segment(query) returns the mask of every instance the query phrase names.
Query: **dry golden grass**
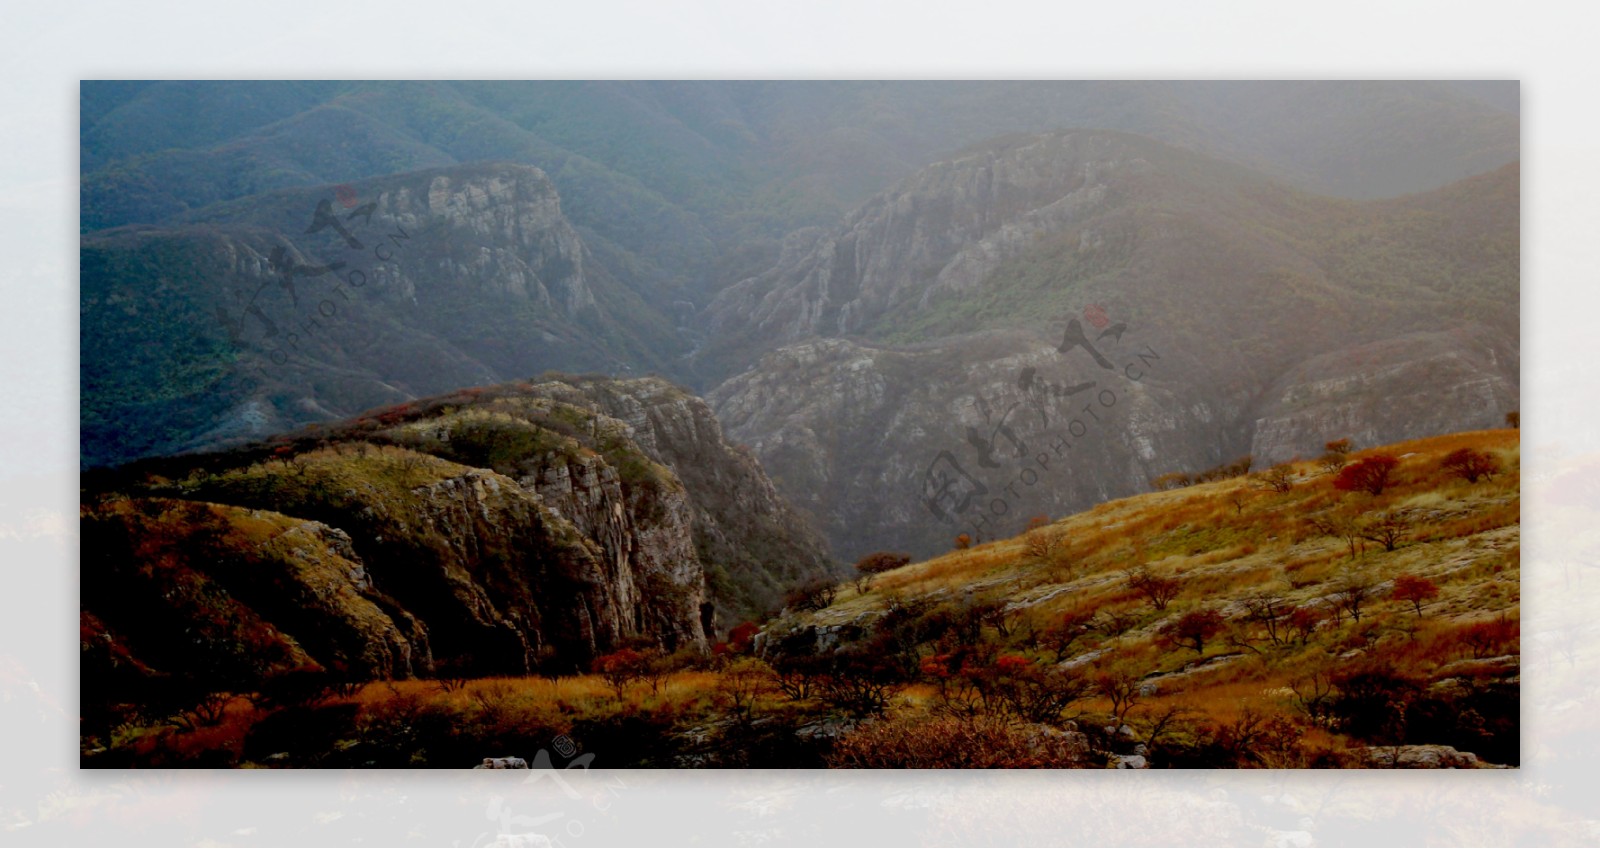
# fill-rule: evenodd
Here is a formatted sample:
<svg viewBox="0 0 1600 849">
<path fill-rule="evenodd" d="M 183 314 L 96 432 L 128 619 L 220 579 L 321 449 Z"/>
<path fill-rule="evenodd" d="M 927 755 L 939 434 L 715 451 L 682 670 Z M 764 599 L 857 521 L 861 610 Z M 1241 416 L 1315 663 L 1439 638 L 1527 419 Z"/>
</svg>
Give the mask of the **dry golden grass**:
<svg viewBox="0 0 1600 849">
<path fill-rule="evenodd" d="M 1413 531 L 1412 542 L 1458 539 L 1517 524 L 1521 520 L 1516 467 L 1508 465 L 1492 480 L 1469 485 L 1439 468 L 1439 461 L 1456 448 L 1469 447 L 1515 456 L 1519 448 L 1517 430 L 1489 430 L 1415 440 L 1353 454 L 1353 460 L 1383 452 L 1402 458 L 1389 489 L 1378 497 L 1334 491 L 1331 478 L 1308 461 L 1293 466 L 1304 479 L 1289 493 L 1256 492 L 1241 512 L 1227 501 L 1242 486 L 1237 480 L 1221 481 L 1112 501 L 1048 526 L 1065 539 L 1055 557 L 1078 580 L 1105 571 L 1158 561 L 1179 570 L 1259 559 L 1274 560 L 1294 571 L 1335 563 L 1340 546 L 1325 537 L 1319 550 L 1288 553 L 1298 537 L 1318 538 L 1304 527 L 1304 516 L 1334 508 L 1371 513 L 1397 509 L 1449 512 L 1451 517 L 1434 524 L 1422 523 Z M 1029 571 L 1036 586 L 1040 570 L 1026 570 L 1024 542 L 1020 539 L 995 541 L 913 564 L 880 577 L 863 600 L 884 592 L 925 593 Z M 1236 590 L 1264 582 L 1265 568 L 1253 563 L 1237 572 Z M 1208 575 L 1206 588 L 1215 592 L 1230 589 L 1218 578 Z"/>
<path fill-rule="evenodd" d="M 864 594 L 846 583 L 829 609 L 793 617 L 793 624 L 866 620 L 892 600 L 934 596 L 946 602 L 973 588 L 978 598 L 1013 604 L 1011 633 L 988 635 L 1003 651 L 1053 657 L 1054 650 L 1023 642 L 1023 634 L 1044 635 L 1070 611 L 1121 621 L 1072 641 L 1062 656 L 1081 658 L 1089 676 L 1117 669 L 1154 685 L 1128 716 L 1135 724 L 1181 704 L 1213 728 L 1252 714 L 1292 714 L 1292 684 L 1308 675 L 1329 673 L 1356 658 L 1379 656 L 1403 673 L 1425 678 L 1445 666 L 1471 676 L 1475 659 L 1518 653 L 1520 578 L 1520 494 L 1517 431 L 1483 431 L 1408 442 L 1356 454 L 1388 453 L 1401 458 L 1390 487 L 1379 496 L 1340 492 L 1314 462 L 1294 464 L 1300 481 L 1286 494 L 1253 489 L 1237 504 L 1243 483 L 1236 479 L 1120 499 L 1045 526 L 1062 541 L 1043 555 L 1023 537 L 984 543 L 876 576 Z M 597 675 L 479 679 L 448 690 L 433 680 L 371 683 L 344 700 L 372 712 L 406 699 L 445 709 L 470 720 L 507 714 L 535 727 L 564 730 L 585 719 L 643 714 L 696 716 L 724 710 L 724 675 L 716 670 L 683 670 L 666 677 L 655 687 L 639 681 L 619 691 Z M 1400 510 L 1413 522 L 1393 552 L 1368 540 L 1351 552 L 1346 540 L 1318 532 L 1306 517 L 1323 513 L 1369 517 Z M 1261 625 L 1246 621 L 1244 598 L 1277 596 L 1286 609 L 1299 606 L 1321 610 L 1322 622 L 1305 642 L 1281 633 L 1275 646 Z M 242 698 L 229 705 L 219 725 L 186 732 L 182 745 L 198 750 L 236 745 L 260 714 Z M 1227 626 L 1196 651 L 1164 637 L 1162 630 L 1187 613 L 1205 609 L 1223 612 Z M 1493 452 L 1504 468 L 1491 479 L 1468 484 L 1439 468 L 1443 456 L 1462 446 Z M 1126 578 L 1137 567 L 1182 581 L 1182 591 L 1162 611 L 1155 608 Z M 939 691 L 930 683 L 913 682 L 896 697 L 891 713 L 910 722 L 935 710 Z M 1419 616 L 1409 603 L 1388 597 L 1387 584 L 1400 574 L 1426 577 L 1440 588 Z M 1334 595 L 1356 577 L 1366 579 L 1368 590 L 1359 623 L 1342 611 L 1336 622 L 1330 615 Z M 1332 752 L 1348 742 L 1336 734 L 1307 727 L 1302 747 Z M 1075 703 L 1071 711 L 1102 719 L 1113 710 L 1109 700 L 1098 695 Z M 266 539 L 282 529 L 266 518 L 240 527 L 240 534 Z M 758 710 L 785 709 L 781 696 L 758 696 Z"/>
<path fill-rule="evenodd" d="M 1097 645 L 1113 648 L 1119 666 L 1162 676 L 1162 690 L 1143 701 L 1150 710 L 1182 702 L 1216 721 L 1228 721 L 1247 709 L 1280 713 L 1289 711 L 1288 687 L 1295 678 L 1337 666 L 1345 653 L 1378 651 L 1409 672 L 1423 675 L 1471 654 L 1464 637 L 1476 622 L 1518 617 L 1520 500 L 1518 431 L 1492 430 L 1416 440 L 1355 453 L 1353 460 L 1383 452 L 1401 459 L 1381 496 L 1337 491 L 1332 476 L 1310 461 L 1292 465 L 1299 480 L 1288 493 L 1248 489 L 1237 479 L 1119 499 L 1049 525 L 1063 540 L 1046 563 L 1028 555 L 1021 540 L 1000 540 L 910 565 L 880 577 L 870 592 L 851 599 L 851 616 L 883 603 L 887 593 L 906 598 L 982 585 L 986 597 L 1043 600 L 1023 611 L 1035 624 L 1057 622 L 1067 610 L 1130 614 L 1136 624 L 1124 635 L 1078 642 L 1072 652 L 1082 654 Z M 1334 593 L 1357 575 L 1371 584 L 1359 624 L 1347 615 L 1323 623 L 1309 645 L 1271 646 L 1263 630 L 1243 621 L 1237 600 L 1256 593 L 1280 596 L 1288 606 L 1319 606 L 1326 614 Z M 1305 517 L 1326 512 L 1366 519 L 1399 510 L 1413 522 L 1393 552 L 1373 540 L 1360 540 L 1353 558 L 1346 540 L 1317 532 Z M 1208 642 L 1203 656 L 1160 639 L 1159 628 L 1185 612 L 1203 607 L 1230 609 L 1229 629 Z M 1184 581 L 1183 592 L 1163 611 L 1155 611 L 1126 581 L 1123 571 L 1140 565 Z M 1466 446 L 1499 457 L 1502 470 L 1491 479 L 1469 484 L 1440 468 L 1444 455 Z M 1409 604 L 1388 598 L 1387 583 L 1401 573 L 1429 577 L 1441 592 L 1417 617 Z M 1222 654 L 1238 657 L 1171 676 L 1190 664 Z M 1078 706 L 1092 712 L 1109 712 L 1109 701 L 1095 697 Z M 908 705 L 923 705 L 933 696 L 915 687 L 906 696 Z M 1514 638 L 1501 646 L 1515 653 Z M 1113 662 L 1101 657 L 1094 668 Z"/>
</svg>

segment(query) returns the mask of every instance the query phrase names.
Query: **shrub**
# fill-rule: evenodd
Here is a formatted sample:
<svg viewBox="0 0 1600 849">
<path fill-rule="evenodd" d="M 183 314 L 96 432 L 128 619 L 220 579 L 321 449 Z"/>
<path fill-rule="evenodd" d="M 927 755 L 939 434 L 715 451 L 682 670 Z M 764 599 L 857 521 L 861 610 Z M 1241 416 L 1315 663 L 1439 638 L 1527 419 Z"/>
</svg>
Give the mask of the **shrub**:
<svg viewBox="0 0 1600 849">
<path fill-rule="evenodd" d="M 1402 512 L 1387 512 L 1360 523 L 1358 531 L 1362 538 L 1382 544 L 1386 551 L 1394 551 L 1400 542 L 1410 530 L 1411 522 Z"/>
<path fill-rule="evenodd" d="M 837 768 L 1073 768 L 1086 765 L 1087 748 L 1070 736 L 1039 729 L 1030 729 L 998 717 L 981 716 L 968 719 L 927 717 L 910 715 L 866 723 L 841 739 L 828 757 L 828 765 Z"/>
<path fill-rule="evenodd" d="M 1169 639 L 1203 654 L 1205 642 L 1220 633 L 1225 623 L 1223 617 L 1218 611 L 1206 609 L 1187 612 L 1175 622 L 1163 627 L 1160 632 Z"/>
<path fill-rule="evenodd" d="M 810 699 L 818 695 L 828 674 L 830 665 L 828 659 L 809 654 L 779 654 L 771 661 L 773 684 L 787 699 L 798 701 Z"/>
<path fill-rule="evenodd" d="M 824 703 L 849 715 L 859 718 L 883 714 L 893 697 L 904 687 L 899 672 L 892 661 L 869 649 L 845 652 L 835 655 L 828 673 L 820 681 L 819 694 Z"/>
<path fill-rule="evenodd" d="M 1518 621 L 1502 617 L 1494 620 L 1476 623 L 1463 629 L 1460 636 L 1461 641 L 1469 648 L 1473 658 L 1480 659 L 1515 650 L 1519 641 L 1520 627 Z"/>
<path fill-rule="evenodd" d="M 1203 474 L 1205 480 L 1219 480 L 1240 477 L 1247 475 L 1253 466 L 1253 456 L 1245 455 L 1232 462 L 1217 466 Z"/>
<path fill-rule="evenodd" d="M 1394 579 L 1391 596 L 1394 600 L 1413 604 L 1416 614 L 1420 618 L 1422 604 L 1439 596 L 1439 589 L 1434 582 L 1426 578 L 1405 574 L 1401 574 Z"/>
<path fill-rule="evenodd" d="M 1038 527 L 1027 531 L 1024 537 L 1025 548 L 1030 556 L 1042 559 L 1049 556 L 1061 539 L 1061 534 L 1058 529 L 1050 527 Z"/>
<path fill-rule="evenodd" d="M 1353 737 L 1379 743 L 1400 744 L 1407 739 L 1407 706 L 1422 693 L 1422 683 L 1380 662 L 1356 666 L 1336 672 L 1331 679 L 1333 694 L 1327 703 L 1327 712 L 1343 732 Z"/>
<path fill-rule="evenodd" d="M 938 686 L 938 711 L 955 716 L 973 716 L 983 714 L 1003 714 L 1034 723 L 1056 723 L 1070 705 L 1090 695 L 1093 687 L 1080 671 L 1042 665 L 1032 658 L 1016 654 L 994 654 L 992 645 L 962 647 L 954 651 L 929 657 L 922 662 L 922 673 Z"/>
<path fill-rule="evenodd" d="M 864 556 L 855 566 L 858 571 L 868 574 L 878 574 L 900 568 L 911 562 L 911 556 L 904 553 L 881 551 Z"/>
<path fill-rule="evenodd" d="M 1189 486 L 1194 482 L 1189 474 L 1180 472 L 1172 472 L 1155 477 L 1150 482 L 1153 489 L 1161 491 L 1180 488 Z"/>
<path fill-rule="evenodd" d="M 1017 655 L 1002 655 L 995 662 L 987 676 L 1000 705 L 1005 712 L 1024 720 L 1037 723 L 1054 723 L 1060 720 L 1062 712 L 1091 693 L 1091 684 L 1080 671 L 1052 666 L 1046 669 L 1032 659 Z"/>
<path fill-rule="evenodd" d="M 1063 614 L 1057 623 L 1044 630 L 1040 636 L 1046 648 L 1051 651 L 1057 662 L 1065 660 L 1072 644 L 1078 639 L 1091 631 L 1095 618 L 1095 613 L 1074 609 Z"/>
<path fill-rule="evenodd" d="M 1305 605 L 1296 607 L 1287 613 L 1286 622 L 1289 632 L 1295 636 L 1302 645 L 1306 644 L 1311 636 L 1320 625 L 1324 617 L 1322 613 L 1315 606 Z"/>
<path fill-rule="evenodd" d="M 717 681 L 717 695 L 737 717 L 744 719 L 750 716 L 758 699 L 772 692 L 777 688 L 773 669 L 757 658 L 742 658 L 723 670 Z"/>
<path fill-rule="evenodd" d="M 1463 478 L 1470 483 L 1476 483 L 1480 478 L 1492 478 L 1499 470 L 1498 462 L 1491 455 L 1466 447 L 1451 452 L 1442 460 L 1441 467 L 1452 475 Z"/>
<path fill-rule="evenodd" d="M 832 604 L 837 595 L 837 586 L 825 577 L 817 577 L 806 582 L 788 593 L 785 598 L 785 605 L 796 610 L 817 611 L 825 609 Z"/>
<path fill-rule="evenodd" d="M 1165 610 L 1168 604 L 1181 593 L 1182 585 L 1179 579 L 1159 576 L 1142 566 L 1126 573 L 1126 586 L 1139 593 L 1158 611 Z"/>
<path fill-rule="evenodd" d="M 613 652 L 596 657 L 592 663 L 592 671 L 602 676 L 616 693 L 619 699 L 631 684 L 644 678 L 651 660 L 645 653 L 629 648 L 624 648 Z"/>
<path fill-rule="evenodd" d="M 867 582 L 873 576 L 897 569 L 909 564 L 912 556 L 903 553 L 880 551 L 863 556 L 855 565 L 858 576 L 856 583 L 857 591 L 865 591 Z"/>
<path fill-rule="evenodd" d="M 1334 482 L 1334 487 L 1341 491 L 1364 491 L 1374 496 L 1381 494 L 1388 485 L 1390 474 L 1398 464 L 1398 460 L 1388 455 L 1375 455 L 1344 467 L 1339 473 Z"/>
<path fill-rule="evenodd" d="M 1280 463 L 1255 476 L 1258 486 L 1279 493 L 1286 493 L 1291 491 L 1295 484 L 1295 476 L 1292 466 L 1286 463 Z"/>
<path fill-rule="evenodd" d="M 741 654 L 748 653 L 751 648 L 755 635 L 761 631 L 760 626 L 752 622 L 744 622 L 730 630 L 727 644 L 730 651 Z"/>
</svg>

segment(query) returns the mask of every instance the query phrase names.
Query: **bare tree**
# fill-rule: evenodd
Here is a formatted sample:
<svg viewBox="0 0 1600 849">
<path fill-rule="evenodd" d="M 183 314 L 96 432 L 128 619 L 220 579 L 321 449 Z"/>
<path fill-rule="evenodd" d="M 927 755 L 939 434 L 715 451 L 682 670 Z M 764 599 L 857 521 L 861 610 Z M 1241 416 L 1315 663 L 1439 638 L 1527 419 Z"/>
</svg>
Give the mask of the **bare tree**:
<svg viewBox="0 0 1600 849">
<path fill-rule="evenodd" d="M 1137 622 L 1137 617 L 1129 613 L 1109 610 L 1102 610 L 1093 618 L 1093 626 L 1108 636 L 1119 637 L 1132 629 Z"/>
<path fill-rule="evenodd" d="M 1399 543 L 1410 532 L 1411 520 L 1400 511 L 1389 511 L 1358 524 L 1357 531 L 1362 538 L 1382 544 L 1386 551 L 1394 551 Z"/>
<path fill-rule="evenodd" d="M 1292 607 L 1287 600 L 1282 596 L 1267 592 L 1263 592 L 1243 598 L 1242 603 L 1246 610 L 1245 620 L 1262 626 L 1273 646 L 1282 645 L 1287 640 L 1287 626 L 1286 619 Z"/>
<path fill-rule="evenodd" d="M 855 565 L 858 575 L 854 583 L 858 593 L 865 592 L 873 576 L 897 569 L 909 564 L 911 560 L 911 555 L 897 552 L 881 551 L 863 556 Z"/>
<path fill-rule="evenodd" d="M 1375 585 L 1369 576 L 1358 573 L 1353 573 L 1345 576 L 1339 583 L 1333 595 L 1333 600 L 1337 607 L 1349 613 L 1355 622 L 1360 623 L 1363 604 L 1367 601 Z"/>
<path fill-rule="evenodd" d="M 1178 579 L 1156 575 L 1143 565 L 1123 572 L 1126 576 L 1126 586 L 1138 592 L 1158 611 L 1165 610 L 1168 604 L 1182 592 L 1182 583 Z"/>
<path fill-rule="evenodd" d="M 1124 719 L 1141 697 L 1140 679 L 1123 669 L 1112 669 L 1099 673 L 1093 680 L 1094 691 L 1111 701 L 1113 715 L 1117 725 L 1123 724 Z"/>
<path fill-rule="evenodd" d="M 1294 488 L 1296 478 L 1292 466 L 1286 463 L 1281 463 L 1253 476 L 1257 487 L 1279 493 L 1288 493 Z"/>
<path fill-rule="evenodd" d="M 404 449 L 399 449 L 395 461 L 395 467 L 399 471 L 402 482 L 408 486 L 415 478 L 416 473 L 422 468 L 424 460 L 423 455 Z"/>
<path fill-rule="evenodd" d="M 1308 524 L 1320 534 L 1341 538 L 1347 545 L 1352 560 L 1356 558 L 1358 545 L 1364 549 L 1363 538 L 1358 524 L 1348 517 L 1330 513 L 1325 513 L 1307 518 Z"/>
<path fill-rule="evenodd" d="M 720 674 L 717 685 L 717 692 L 729 705 L 734 715 L 741 720 L 748 719 L 758 699 L 772 692 L 774 688 L 773 670 L 758 658 L 742 658 L 732 664 Z"/>
<path fill-rule="evenodd" d="M 1326 673 L 1314 672 L 1307 676 L 1295 678 L 1290 681 L 1290 688 L 1293 694 L 1292 700 L 1296 708 L 1315 724 L 1326 726 L 1332 721 L 1332 706 L 1334 695 L 1334 687 L 1330 678 Z"/>
<path fill-rule="evenodd" d="M 1463 478 L 1470 483 L 1476 483 L 1480 477 L 1492 479 L 1499 470 L 1499 464 L 1490 454 L 1463 447 L 1447 455 L 1441 462 L 1441 466 L 1452 475 Z"/>
<path fill-rule="evenodd" d="M 1152 751 L 1162 735 L 1176 723 L 1184 719 L 1202 715 L 1202 712 L 1191 706 L 1180 703 L 1173 703 L 1159 709 L 1150 709 L 1145 712 L 1146 725 L 1143 740 L 1147 752 Z"/>
<path fill-rule="evenodd" d="M 1027 531 L 1024 538 L 1026 549 L 1030 556 L 1041 559 L 1047 558 L 1062 540 L 1062 534 L 1059 529 L 1052 527 L 1038 527 Z"/>
</svg>

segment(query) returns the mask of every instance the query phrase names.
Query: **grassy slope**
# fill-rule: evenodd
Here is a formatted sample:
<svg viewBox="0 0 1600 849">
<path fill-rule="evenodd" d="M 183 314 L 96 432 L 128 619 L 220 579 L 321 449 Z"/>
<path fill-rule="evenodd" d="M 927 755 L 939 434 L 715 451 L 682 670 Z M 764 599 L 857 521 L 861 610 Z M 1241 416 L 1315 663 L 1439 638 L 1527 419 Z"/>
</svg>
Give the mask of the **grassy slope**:
<svg viewBox="0 0 1600 849">
<path fill-rule="evenodd" d="M 1295 465 L 1300 480 L 1287 494 L 1255 489 L 1243 478 L 1111 501 L 1018 538 L 986 543 L 880 575 L 865 594 L 847 585 L 829 608 L 768 623 L 769 635 L 796 626 L 870 622 L 893 602 L 903 606 L 917 599 L 999 601 L 1007 606 L 1006 633 L 986 624 L 981 640 L 1043 664 L 1078 663 L 1092 675 L 1122 673 L 1156 687 L 1124 716 L 1138 737 L 1161 736 L 1160 762 L 1177 766 L 1185 753 L 1194 765 L 1302 766 L 1319 751 L 1322 765 L 1358 765 L 1347 750 L 1379 741 L 1303 717 L 1294 702 L 1312 678 L 1376 663 L 1422 683 L 1432 701 L 1463 717 L 1499 698 L 1500 714 L 1485 709 L 1496 743 L 1464 747 L 1460 723 L 1441 729 L 1413 727 L 1412 742 L 1450 742 L 1499 762 L 1515 762 L 1516 632 L 1475 647 L 1467 638 L 1472 624 L 1519 620 L 1520 530 L 1519 433 L 1504 430 L 1462 433 L 1387 446 L 1380 450 L 1401 458 L 1390 488 L 1378 497 L 1336 492 L 1330 475 L 1311 462 Z M 219 764 L 284 763 L 303 766 L 464 766 L 485 755 L 530 755 L 564 733 L 612 766 L 816 766 L 829 756 L 814 741 L 797 745 L 795 730 L 836 715 L 824 704 L 759 688 L 744 715 L 761 723 L 737 722 L 737 665 L 689 663 L 651 686 L 641 681 L 614 690 L 599 676 L 374 683 L 311 708 L 277 713 L 236 699 L 218 725 L 175 732 L 155 727 L 119 731 L 116 758 L 150 765 L 192 763 L 214 757 Z M 1293 605 L 1319 607 L 1352 575 L 1365 575 L 1375 585 L 1358 622 L 1325 618 L 1305 637 L 1276 646 L 1242 615 L 1241 599 L 1272 592 Z M 885 718 L 864 726 L 866 740 L 905 738 L 915 747 L 948 732 L 1010 733 L 938 717 L 935 685 L 923 679 L 899 692 Z M 1353 558 L 1345 542 L 1310 530 L 1306 517 L 1330 511 L 1400 511 L 1412 518 L 1411 532 L 1391 553 L 1371 542 Z M 1160 639 L 1161 625 L 1200 607 L 1220 610 L 1229 624 L 1199 652 Z M 1277 750 L 1261 739 L 1241 746 L 1262 755 L 1243 761 L 1217 755 L 1217 743 L 1252 715 L 1281 721 L 1293 738 Z M 1126 587 L 1125 568 L 1140 564 L 1183 581 L 1183 591 L 1160 612 Z M 1497 457 L 1502 473 L 1474 484 L 1450 477 L 1438 467 L 1443 455 L 1466 445 Z M 1072 612 L 1126 615 L 1130 627 L 1120 635 L 1092 629 L 1057 648 L 1050 627 Z M 1417 615 L 1407 603 L 1387 597 L 1389 581 L 1403 573 L 1430 578 L 1441 590 Z M 1108 722 L 1114 706 L 1093 694 L 1068 709 L 1082 723 Z M 1026 750 L 1035 743 L 1013 736 L 1010 751 L 995 753 L 992 765 L 1040 765 Z M 981 764 L 980 752 L 948 753 L 958 740 L 921 765 Z M 1162 733 L 1154 725 L 1173 706 L 1190 710 Z M 1062 540 L 1041 555 L 1033 544 L 1048 535 Z M 846 732 L 843 749 L 863 749 Z"/>
<path fill-rule="evenodd" d="M 1334 670 L 1361 654 L 1385 659 L 1403 673 L 1426 679 L 1474 654 L 1463 633 L 1474 623 L 1520 616 L 1520 500 L 1518 431 L 1501 430 L 1452 434 L 1386 446 L 1381 451 L 1403 459 L 1381 496 L 1335 491 L 1332 476 L 1312 462 L 1294 464 L 1300 482 L 1289 493 L 1273 493 L 1239 478 L 1107 502 L 1032 533 L 1057 540 L 1044 557 L 1030 550 L 1029 534 L 979 545 L 883 574 L 864 594 L 844 587 L 834 605 L 801 621 L 822 625 L 861 621 L 911 597 L 962 597 L 1003 602 L 1010 615 L 1010 646 L 1049 658 L 1049 652 L 1029 648 L 1030 633 L 1041 633 L 1070 613 L 1127 615 L 1134 623 L 1121 637 L 1092 632 L 1074 641 L 1066 655 L 1091 661 L 1097 671 L 1115 667 L 1160 683 L 1147 707 L 1181 703 L 1223 721 L 1249 709 L 1279 714 L 1291 708 L 1293 684 Z M 1327 609 L 1336 593 L 1355 577 L 1373 585 L 1358 624 L 1345 615 L 1338 624 L 1325 617 L 1305 643 L 1273 647 L 1261 629 L 1245 622 L 1241 599 L 1264 593 L 1282 596 L 1288 604 Z M 1366 540 L 1353 559 L 1344 540 L 1319 533 L 1307 523 L 1312 514 L 1357 515 L 1397 510 L 1410 518 L 1413 527 L 1393 552 Z M 1188 611 L 1218 609 L 1228 620 L 1228 629 L 1207 642 L 1202 653 L 1160 639 L 1159 629 Z M 1503 472 L 1472 485 L 1440 469 L 1443 456 L 1464 445 L 1496 455 Z M 1127 586 L 1125 570 L 1139 565 L 1182 581 L 1181 594 L 1160 612 Z M 1417 616 L 1410 604 L 1388 598 L 1394 577 L 1405 574 L 1429 578 L 1441 591 Z M 1518 654 L 1516 639 L 1480 650 L 1478 654 Z M 1090 706 L 1110 710 L 1101 698 Z"/>
<path fill-rule="evenodd" d="M 1028 247 L 1002 261 L 975 290 L 935 292 L 925 308 L 905 307 L 882 315 L 866 335 L 891 343 L 905 344 L 978 330 L 1034 325 L 1041 317 L 1075 313 L 1085 303 L 1099 303 L 1135 324 L 1191 336 L 1195 346 L 1281 349 L 1286 343 L 1270 337 L 1275 315 L 1316 315 L 1321 319 L 1302 336 L 1314 348 L 1340 347 L 1354 338 L 1379 338 L 1438 327 L 1452 321 L 1476 321 L 1514 333 L 1519 274 L 1518 199 L 1520 168 L 1513 164 L 1435 191 L 1391 200 L 1361 203 L 1309 195 L 1239 169 L 1139 140 L 1137 150 L 1160 167 L 1156 176 L 1127 178 L 1115 188 L 1116 201 L 1104 212 L 1036 238 Z"/>
</svg>

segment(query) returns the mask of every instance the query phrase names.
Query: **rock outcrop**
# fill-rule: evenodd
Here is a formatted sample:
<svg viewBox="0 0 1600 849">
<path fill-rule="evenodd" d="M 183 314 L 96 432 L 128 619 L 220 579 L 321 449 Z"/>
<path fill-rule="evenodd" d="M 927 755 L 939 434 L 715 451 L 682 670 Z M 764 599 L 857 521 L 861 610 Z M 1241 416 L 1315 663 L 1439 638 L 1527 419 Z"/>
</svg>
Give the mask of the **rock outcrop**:
<svg viewBox="0 0 1600 849">
<path fill-rule="evenodd" d="M 591 406 L 626 424 L 629 434 L 646 454 L 674 471 L 690 496 L 695 553 L 706 568 L 711 591 L 726 614 L 748 617 L 778 609 L 785 591 L 810 579 L 840 574 L 827 545 L 806 516 L 797 513 L 778 491 L 749 447 L 725 440 L 723 426 L 707 402 L 662 379 L 620 381 L 568 378 L 539 385 L 539 390 L 555 400 Z"/>
<path fill-rule="evenodd" d="M 156 226 L 128 226 L 86 236 L 81 247 L 84 381 L 83 463 L 90 467 L 148 455 L 225 445 L 465 386 L 498 383 L 552 368 L 617 372 L 658 365 L 675 350 L 670 321 L 638 307 L 636 296 L 609 276 L 562 213 L 559 196 L 544 173 L 526 165 L 489 163 L 421 171 L 338 186 L 278 191 L 209 207 Z"/>
<path fill-rule="evenodd" d="M 960 533 L 986 538 L 1015 534 L 1036 514 L 1058 515 L 1145 490 L 1151 478 L 1167 472 L 1197 472 L 1252 454 L 1258 464 L 1317 455 L 1328 440 L 1350 437 L 1358 446 L 1495 426 L 1519 403 L 1517 169 L 1513 166 L 1424 195 L 1364 205 L 1305 195 L 1238 167 L 1119 132 L 1066 131 L 996 140 L 931 166 L 869 201 L 834 229 L 796 232 L 773 269 L 728 288 L 708 309 L 714 340 L 701 354 L 709 367 L 739 370 L 708 394 L 733 438 L 751 445 L 783 493 L 810 514 L 846 560 L 885 546 L 931 555 Z"/>
<path fill-rule="evenodd" d="M 1505 412 L 1518 409 L 1520 356 L 1513 339 L 1478 325 L 1447 332 L 1414 334 L 1333 352 L 1308 360 L 1285 372 L 1262 396 L 1253 410 L 1251 452 L 1258 462 L 1274 462 L 1318 455 L 1331 433 L 1351 438 L 1358 445 L 1386 444 L 1425 434 L 1502 427 Z"/>
<path fill-rule="evenodd" d="M 620 645 L 646 642 L 665 650 L 706 649 L 713 629 L 758 613 L 792 583 L 833 571 L 823 547 L 780 499 L 751 456 L 725 443 L 707 404 L 660 379 L 613 381 L 570 378 L 476 389 L 374 412 L 358 419 L 221 454 L 168 458 L 88 476 L 84 512 L 84 662 L 106 674 L 109 688 L 138 691 L 141 683 L 202 677 L 211 688 L 244 687 L 310 670 L 340 680 L 572 671 Z"/>
</svg>

